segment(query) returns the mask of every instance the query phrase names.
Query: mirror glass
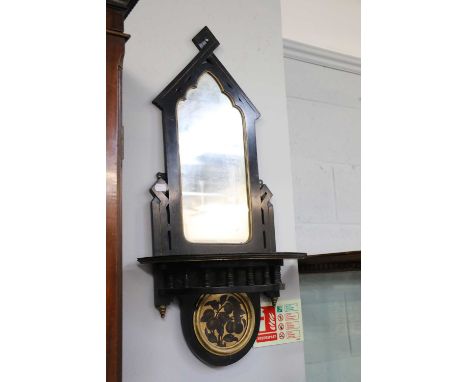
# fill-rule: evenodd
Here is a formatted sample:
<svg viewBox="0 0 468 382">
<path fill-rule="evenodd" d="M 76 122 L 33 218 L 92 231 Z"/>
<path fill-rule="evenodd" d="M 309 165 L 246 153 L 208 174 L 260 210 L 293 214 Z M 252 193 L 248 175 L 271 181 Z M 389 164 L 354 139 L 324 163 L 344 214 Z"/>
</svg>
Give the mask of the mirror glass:
<svg viewBox="0 0 468 382">
<path fill-rule="evenodd" d="M 176 104 L 181 174 L 181 197 L 184 235 L 188 241 L 198 243 L 245 243 L 250 237 L 250 225 L 244 137 L 244 123 L 242 114 L 223 93 L 215 78 L 206 72 L 199 77 L 196 87 L 188 90 L 185 97 Z"/>
</svg>

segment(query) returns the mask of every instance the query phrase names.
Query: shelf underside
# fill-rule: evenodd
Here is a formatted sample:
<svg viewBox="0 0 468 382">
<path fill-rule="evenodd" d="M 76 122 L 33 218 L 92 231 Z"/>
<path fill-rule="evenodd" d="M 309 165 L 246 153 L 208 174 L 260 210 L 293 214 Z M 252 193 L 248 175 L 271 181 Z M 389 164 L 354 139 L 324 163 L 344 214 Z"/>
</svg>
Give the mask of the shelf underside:
<svg viewBox="0 0 468 382">
<path fill-rule="evenodd" d="M 148 257 L 138 258 L 138 261 L 142 264 L 156 264 L 179 263 L 209 262 L 252 261 L 278 260 L 289 259 L 304 259 L 307 255 L 306 253 L 290 252 L 273 252 L 271 253 L 240 253 L 218 254 L 203 254 L 191 255 L 187 254 L 154 256 Z"/>
</svg>

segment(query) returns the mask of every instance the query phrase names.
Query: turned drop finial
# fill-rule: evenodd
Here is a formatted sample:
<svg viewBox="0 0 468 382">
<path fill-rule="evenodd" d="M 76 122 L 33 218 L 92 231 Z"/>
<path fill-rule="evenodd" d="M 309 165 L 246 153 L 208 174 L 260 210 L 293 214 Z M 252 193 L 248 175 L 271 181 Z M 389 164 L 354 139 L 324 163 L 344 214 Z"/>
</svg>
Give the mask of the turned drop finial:
<svg viewBox="0 0 468 382">
<path fill-rule="evenodd" d="M 159 305 L 158 308 L 161 318 L 165 318 L 166 312 L 166 307 L 167 309 L 166 305 Z"/>
<path fill-rule="evenodd" d="M 277 302 L 278 298 L 279 297 L 271 297 L 271 302 L 273 307 L 276 307 Z"/>
</svg>

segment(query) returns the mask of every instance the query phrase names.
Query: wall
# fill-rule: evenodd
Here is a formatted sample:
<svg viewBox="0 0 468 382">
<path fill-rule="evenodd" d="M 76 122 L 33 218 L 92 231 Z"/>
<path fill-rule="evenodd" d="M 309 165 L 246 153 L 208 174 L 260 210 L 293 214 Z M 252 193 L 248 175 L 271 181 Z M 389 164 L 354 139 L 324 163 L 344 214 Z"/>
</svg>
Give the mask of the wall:
<svg viewBox="0 0 468 382">
<path fill-rule="evenodd" d="M 285 63 L 291 154 L 293 178 L 297 249 L 312 254 L 356 250 L 360 250 L 360 75 L 287 58 Z"/>
<path fill-rule="evenodd" d="M 296 239 L 299 250 L 312 254 L 356 250 L 360 248 L 360 60 L 342 53 L 360 56 L 359 15 L 360 1 L 326 0 L 282 0 L 283 37 L 297 42 L 285 41 L 285 66 L 295 209 Z M 361 378 L 360 365 L 361 360 L 360 271 L 324 274 L 301 274 L 300 279 L 304 334 L 305 362 L 307 381 L 316 382 L 359 382 Z M 333 53 L 319 48 L 332 49 Z"/>
<path fill-rule="evenodd" d="M 360 13 L 361 9 L 360 0 L 281 0 L 283 32 L 283 37 L 287 39 L 349 55 L 360 57 Z"/>
<path fill-rule="evenodd" d="M 302 308 L 304 316 L 303 320 L 306 370 L 307 380 L 311 382 L 360 382 L 361 344 L 360 338 L 361 330 L 361 272 L 339 272 L 324 274 L 300 274 Z"/>
<path fill-rule="evenodd" d="M 279 0 L 195 1 L 171 0 L 141 0 L 126 20 L 126 31 L 132 36 L 127 43 L 123 75 L 123 122 L 125 133 L 123 172 L 123 382 L 186 381 L 283 381 L 288 380 L 298 382 L 305 380 L 303 347 L 302 343 L 252 349 L 250 353 L 236 364 L 220 369 L 206 366 L 195 358 L 185 344 L 181 330 L 177 303 L 170 304 L 165 320 L 161 319 L 153 304 L 153 281 L 149 270 L 137 264 L 136 258 L 151 255 L 150 221 L 149 206 L 151 198 L 148 191 L 155 179 L 155 174 L 163 169 L 163 156 L 161 114 L 151 101 L 198 51 L 190 40 L 206 24 L 222 44 L 215 52 L 263 115 L 257 122 L 257 135 L 259 170 L 261 177 L 274 194 L 277 249 L 288 251 L 295 250 L 293 195 L 285 96 L 284 70 L 282 58 L 281 16 Z M 283 269 L 283 277 L 288 289 L 282 294 L 286 298 L 299 297 L 297 266 L 289 261 Z"/>
</svg>

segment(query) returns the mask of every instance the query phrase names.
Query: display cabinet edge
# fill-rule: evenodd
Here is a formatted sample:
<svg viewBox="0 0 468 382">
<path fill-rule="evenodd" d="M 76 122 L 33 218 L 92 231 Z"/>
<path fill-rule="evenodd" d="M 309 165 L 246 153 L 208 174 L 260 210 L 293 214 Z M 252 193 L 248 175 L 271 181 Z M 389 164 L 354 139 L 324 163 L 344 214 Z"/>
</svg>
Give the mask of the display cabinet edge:
<svg viewBox="0 0 468 382">
<path fill-rule="evenodd" d="M 316 255 L 309 255 L 305 258 L 301 258 L 298 262 L 299 266 L 299 273 L 326 273 L 333 272 L 356 271 L 361 271 L 361 251 L 348 251 L 346 252 L 329 253 Z"/>
</svg>

